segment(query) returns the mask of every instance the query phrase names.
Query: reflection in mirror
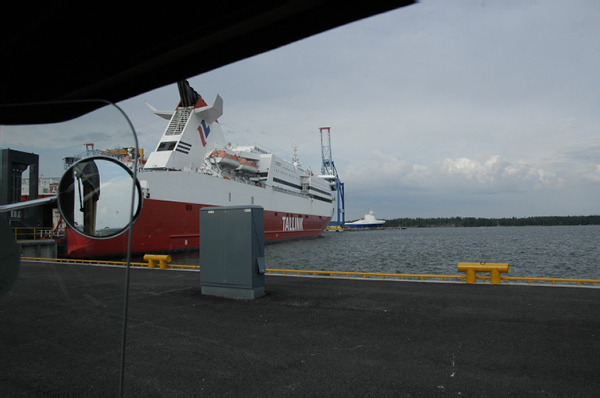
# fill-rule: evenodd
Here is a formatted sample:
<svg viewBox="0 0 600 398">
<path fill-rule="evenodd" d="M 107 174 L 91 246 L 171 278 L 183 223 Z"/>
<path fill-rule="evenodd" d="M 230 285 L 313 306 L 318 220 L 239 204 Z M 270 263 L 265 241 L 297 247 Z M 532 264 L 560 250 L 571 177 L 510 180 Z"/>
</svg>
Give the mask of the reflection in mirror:
<svg viewBox="0 0 600 398">
<path fill-rule="evenodd" d="M 61 214 L 68 225 L 74 230 L 83 235 L 97 239 L 109 238 L 119 235 L 127 229 L 130 218 L 128 214 L 131 208 L 131 195 L 128 194 L 134 177 L 132 171 L 115 159 L 95 156 L 97 157 L 86 158 L 72 165 L 64 174 L 59 184 L 58 191 L 58 203 Z M 141 210 L 141 189 L 139 184 L 136 180 L 136 191 L 134 197 L 134 209 L 132 221 L 135 222 Z"/>
</svg>

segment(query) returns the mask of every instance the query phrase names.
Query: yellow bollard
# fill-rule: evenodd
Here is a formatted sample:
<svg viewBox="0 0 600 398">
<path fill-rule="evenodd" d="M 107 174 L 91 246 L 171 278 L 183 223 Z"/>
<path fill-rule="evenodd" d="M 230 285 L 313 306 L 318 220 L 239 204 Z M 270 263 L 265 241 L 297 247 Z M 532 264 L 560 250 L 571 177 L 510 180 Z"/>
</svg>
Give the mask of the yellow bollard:
<svg viewBox="0 0 600 398">
<path fill-rule="evenodd" d="M 500 273 L 509 273 L 509 263 L 458 263 L 458 272 L 466 272 L 466 283 L 473 284 L 471 283 L 476 283 L 476 272 L 490 272 L 491 276 L 491 284 L 500 284 L 501 280 Z"/>
<path fill-rule="evenodd" d="M 151 269 L 155 268 L 155 263 L 152 258 L 147 258 L 147 255 L 145 255 L 144 258 L 144 260 L 148 261 L 148 267 Z"/>
<path fill-rule="evenodd" d="M 152 269 L 153 267 L 154 269 L 156 265 L 155 261 L 159 261 L 159 268 L 162 270 L 166 269 L 167 265 L 168 264 L 166 263 L 171 261 L 171 256 L 169 255 L 155 255 L 148 254 L 144 255 L 144 260 L 149 262 L 148 263 L 148 267 Z"/>
<path fill-rule="evenodd" d="M 500 271 L 496 268 L 495 268 L 490 271 L 491 275 L 491 284 L 500 284 L 501 279 L 500 278 Z"/>
<path fill-rule="evenodd" d="M 467 269 L 466 272 L 466 283 L 472 284 L 470 283 L 476 283 L 476 274 L 474 269 Z"/>
</svg>

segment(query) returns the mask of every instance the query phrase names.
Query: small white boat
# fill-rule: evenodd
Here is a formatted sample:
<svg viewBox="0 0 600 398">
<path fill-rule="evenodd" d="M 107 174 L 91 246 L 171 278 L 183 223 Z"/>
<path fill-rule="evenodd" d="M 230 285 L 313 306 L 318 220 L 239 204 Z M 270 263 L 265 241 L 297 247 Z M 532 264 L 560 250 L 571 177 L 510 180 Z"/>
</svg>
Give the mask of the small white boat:
<svg viewBox="0 0 600 398">
<path fill-rule="evenodd" d="M 351 223 L 346 223 L 344 227 L 351 228 L 377 228 L 382 227 L 385 222 L 384 220 L 377 220 L 375 217 L 375 213 L 370 209 L 368 214 L 367 214 L 359 220 Z"/>
</svg>

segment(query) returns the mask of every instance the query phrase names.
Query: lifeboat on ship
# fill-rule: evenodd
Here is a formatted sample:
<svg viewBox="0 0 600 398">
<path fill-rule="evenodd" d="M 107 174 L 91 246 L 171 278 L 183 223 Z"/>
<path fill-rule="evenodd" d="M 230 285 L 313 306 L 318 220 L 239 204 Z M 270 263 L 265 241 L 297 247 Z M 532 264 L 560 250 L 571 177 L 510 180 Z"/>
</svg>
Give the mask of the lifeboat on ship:
<svg viewBox="0 0 600 398">
<path fill-rule="evenodd" d="M 211 163 L 223 168 L 234 169 L 240 167 L 240 160 L 238 156 L 229 153 L 224 150 L 214 150 L 209 156 L 209 160 Z"/>
<path fill-rule="evenodd" d="M 241 166 L 237 167 L 237 170 L 243 173 L 250 174 L 255 174 L 258 172 L 258 168 L 256 163 L 244 158 L 239 159 L 240 165 Z"/>
</svg>

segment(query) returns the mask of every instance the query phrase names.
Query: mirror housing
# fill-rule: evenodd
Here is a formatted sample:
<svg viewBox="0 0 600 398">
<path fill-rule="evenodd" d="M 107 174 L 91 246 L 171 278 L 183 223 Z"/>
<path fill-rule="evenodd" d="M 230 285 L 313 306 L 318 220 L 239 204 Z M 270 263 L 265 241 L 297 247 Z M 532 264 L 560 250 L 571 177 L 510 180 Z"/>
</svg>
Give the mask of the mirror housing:
<svg viewBox="0 0 600 398">
<path fill-rule="evenodd" d="M 121 234 L 127 230 L 130 224 L 135 222 L 139 216 L 142 206 L 142 196 L 141 187 L 132 170 L 116 159 L 104 156 L 91 156 L 83 159 L 73 164 L 64 174 L 60 181 L 58 188 L 58 208 L 64 220 L 71 229 L 84 236 L 94 239 L 108 239 Z M 134 194 L 130 195 L 132 183 L 136 184 Z M 131 200 L 134 200 L 133 212 L 130 217 L 129 213 L 132 209 Z"/>
</svg>

